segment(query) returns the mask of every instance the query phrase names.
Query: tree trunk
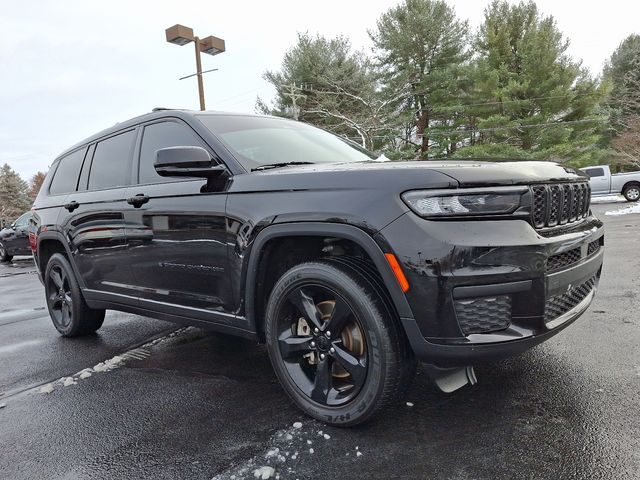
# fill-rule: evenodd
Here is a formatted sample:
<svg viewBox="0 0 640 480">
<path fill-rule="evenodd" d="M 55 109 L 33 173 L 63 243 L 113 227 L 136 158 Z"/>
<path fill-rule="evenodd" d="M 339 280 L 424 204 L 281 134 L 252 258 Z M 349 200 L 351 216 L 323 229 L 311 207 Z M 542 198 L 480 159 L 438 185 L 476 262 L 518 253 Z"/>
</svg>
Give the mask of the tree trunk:
<svg viewBox="0 0 640 480">
<path fill-rule="evenodd" d="M 423 111 L 419 115 L 416 124 L 417 133 L 421 136 L 422 141 L 421 142 L 420 152 L 425 159 L 428 159 L 428 154 L 429 138 L 424 132 L 429 126 L 429 117 L 427 112 Z"/>
</svg>

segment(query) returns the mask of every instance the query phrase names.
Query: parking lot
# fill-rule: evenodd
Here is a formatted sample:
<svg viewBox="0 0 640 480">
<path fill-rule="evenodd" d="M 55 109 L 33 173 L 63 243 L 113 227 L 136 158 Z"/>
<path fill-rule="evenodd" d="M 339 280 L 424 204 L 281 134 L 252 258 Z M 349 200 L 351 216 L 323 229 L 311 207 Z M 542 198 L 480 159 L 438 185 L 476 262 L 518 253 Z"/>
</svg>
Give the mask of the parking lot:
<svg viewBox="0 0 640 480">
<path fill-rule="evenodd" d="M 302 415 L 290 402 L 275 379 L 264 346 L 199 330 L 128 314 L 109 312 L 99 335 L 78 339 L 62 339 L 51 325 L 44 303 L 44 295 L 30 258 L 17 258 L 0 270 L 0 477 L 9 479 L 251 478 L 258 467 L 271 466 L 279 478 L 448 478 L 457 479 L 534 478 L 593 478 L 634 479 L 640 477 L 640 293 L 638 289 L 640 214 L 604 215 L 627 206 L 623 203 L 597 203 L 592 209 L 606 224 L 605 267 L 596 299 L 588 312 L 572 326 L 548 342 L 514 359 L 476 367 L 478 384 L 448 395 L 438 392 L 420 371 L 405 403 L 396 406 L 365 425 L 349 429 L 329 428 Z"/>
</svg>

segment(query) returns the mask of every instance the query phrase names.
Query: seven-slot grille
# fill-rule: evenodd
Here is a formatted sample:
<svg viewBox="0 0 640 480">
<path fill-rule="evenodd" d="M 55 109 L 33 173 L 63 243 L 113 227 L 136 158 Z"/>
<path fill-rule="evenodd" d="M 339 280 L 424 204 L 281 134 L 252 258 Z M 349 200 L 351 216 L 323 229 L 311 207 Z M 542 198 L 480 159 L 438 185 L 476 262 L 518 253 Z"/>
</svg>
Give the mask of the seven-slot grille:
<svg viewBox="0 0 640 480">
<path fill-rule="evenodd" d="M 539 228 L 554 227 L 560 225 L 564 225 L 584 219 L 589 213 L 591 191 L 589 185 L 585 182 L 579 183 L 556 184 L 536 185 L 532 186 L 532 220 L 534 228 Z"/>
</svg>

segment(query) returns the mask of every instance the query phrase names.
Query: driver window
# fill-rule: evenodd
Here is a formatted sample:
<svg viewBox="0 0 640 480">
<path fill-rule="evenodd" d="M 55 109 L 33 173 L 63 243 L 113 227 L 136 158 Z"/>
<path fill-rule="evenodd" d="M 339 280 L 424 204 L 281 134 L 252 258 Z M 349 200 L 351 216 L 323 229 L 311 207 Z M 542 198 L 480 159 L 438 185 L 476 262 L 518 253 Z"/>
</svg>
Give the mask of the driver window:
<svg viewBox="0 0 640 480">
<path fill-rule="evenodd" d="M 203 143 L 198 138 L 191 128 L 183 124 L 173 121 L 166 121 L 164 122 L 151 124 L 144 127 L 142 142 L 140 151 L 139 166 L 139 184 L 157 183 L 166 182 L 175 182 L 179 179 L 168 177 L 162 177 L 155 171 L 154 166 L 156 151 L 163 148 L 177 146 L 195 146 L 204 147 Z"/>
</svg>

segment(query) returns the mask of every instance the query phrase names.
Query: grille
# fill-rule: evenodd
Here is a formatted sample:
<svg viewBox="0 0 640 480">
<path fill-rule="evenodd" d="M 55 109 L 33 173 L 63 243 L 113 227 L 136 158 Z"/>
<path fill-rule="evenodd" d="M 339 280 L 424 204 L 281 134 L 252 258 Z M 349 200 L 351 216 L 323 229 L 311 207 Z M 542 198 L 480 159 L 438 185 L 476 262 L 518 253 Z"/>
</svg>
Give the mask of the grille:
<svg viewBox="0 0 640 480">
<path fill-rule="evenodd" d="M 556 270 L 573 264 L 579 261 L 581 257 L 581 249 L 582 248 L 578 247 L 563 253 L 550 256 L 547 260 L 547 270 L 550 271 Z"/>
<path fill-rule="evenodd" d="M 510 326 L 511 316 L 511 297 L 506 295 L 491 297 L 484 297 L 475 299 L 455 300 L 455 308 L 459 326 L 465 335 L 476 333 L 486 333 L 505 329 Z"/>
<path fill-rule="evenodd" d="M 558 184 L 536 185 L 532 187 L 532 196 L 533 200 L 532 211 L 532 221 L 535 228 L 541 228 L 554 227 L 559 225 L 563 225 L 584 219 L 588 215 L 590 204 L 590 188 L 588 183 L 573 183 L 569 184 Z"/>
<path fill-rule="evenodd" d="M 595 275 L 581 285 L 575 287 L 571 287 L 568 291 L 562 294 L 549 297 L 546 302 L 544 319 L 546 323 L 555 319 L 575 307 L 594 289 L 596 281 L 596 277 Z"/>
<path fill-rule="evenodd" d="M 600 240 L 597 240 L 593 241 L 588 244 L 587 255 L 589 256 L 597 252 L 600 248 Z"/>
</svg>

